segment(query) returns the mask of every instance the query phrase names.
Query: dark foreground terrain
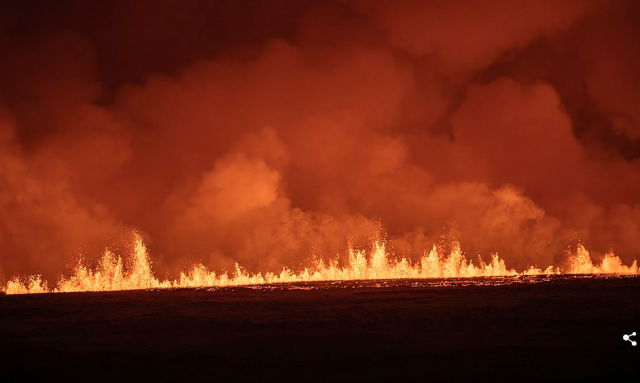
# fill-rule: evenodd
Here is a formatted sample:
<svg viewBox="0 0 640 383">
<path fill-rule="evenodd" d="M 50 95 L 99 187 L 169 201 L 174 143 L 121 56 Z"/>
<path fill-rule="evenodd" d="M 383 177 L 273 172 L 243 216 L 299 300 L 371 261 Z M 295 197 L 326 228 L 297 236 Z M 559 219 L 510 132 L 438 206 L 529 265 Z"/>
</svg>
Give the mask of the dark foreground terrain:
<svg viewBox="0 0 640 383">
<path fill-rule="evenodd" d="M 297 381 L 439 382 L 444 381 L 573 381 L 595 377 L 601 381 L 639 381 L 640 347 L 626 347 L 620 340 L 622 329 L 635 329 L 640 336 L 640 277 L 619 278 L 553 279 L 536 283 L 464 286 L 464 281 L 444 288 L 416 281 L 303 284 L 256 289 L 245 288 L 53 294 L 14 296 L 0 296 L 0 382 L 23 381 L 119 381 Z"/>
</svg>

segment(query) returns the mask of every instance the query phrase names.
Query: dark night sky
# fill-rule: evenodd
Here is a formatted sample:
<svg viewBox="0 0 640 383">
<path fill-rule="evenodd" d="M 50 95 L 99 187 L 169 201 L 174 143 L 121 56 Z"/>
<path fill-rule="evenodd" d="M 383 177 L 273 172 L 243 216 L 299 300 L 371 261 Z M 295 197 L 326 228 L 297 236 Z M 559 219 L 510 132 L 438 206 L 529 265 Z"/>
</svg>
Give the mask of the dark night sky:
<svg viewBox="0 0 640 383">
<path fill-rule="evenodd" d="M 345 0 L 323 1 L 147 1 L 4 1 L 0 5 L 0 280 L 19 272 L 58 275 L 80 252 L 95 256 L 106 246 L 118 246 L 134 228 L 145 236 L 157 271 L 173 273 L 197 259 L 215 269 L 231 267 L 236 260 L 250 269 L 275 270 L 284 266 L 298 267 L 312 252 L 331 256 L 345 249 L 348 238 L 362 247 L 381 221 L 396 253 L 416 256 L 436 241 L 458 238 L 467 254 L 499 252 L 511 268 L 561 264 L 567 247 L 582 241 L 596 259 L 611 248 L 627 262 L 640 255 L 640 39 L 640 8 L 635 1 L 373 1 Z"/>
</svg>

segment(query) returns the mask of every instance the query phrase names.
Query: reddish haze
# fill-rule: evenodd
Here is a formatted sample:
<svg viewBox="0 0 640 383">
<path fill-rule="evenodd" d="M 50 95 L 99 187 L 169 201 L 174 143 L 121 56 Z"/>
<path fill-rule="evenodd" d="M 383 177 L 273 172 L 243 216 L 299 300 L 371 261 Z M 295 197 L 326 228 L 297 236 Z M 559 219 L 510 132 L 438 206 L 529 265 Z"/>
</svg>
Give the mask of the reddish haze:
<svg viewBox="0 0 640 383">
<path fill-rule="evenodd" d="M 57 276 L 78 253 L 97 254 L 104 246 L 117 246 L 133 227 L 146 238 L 158 274 L 172 274 L 197 260 L 214 269 L 229 268 L 236 260 L 251 270 L 299 266 L 311 253 L 332 256 L 346 248 L 347 239 L 362 246 L 381 221 L 395 251 L 416 255 L 442 239 L 456 237 L 468 254 L 498 252 L 511 268 L 562 263 L 565 248 L 581 240 L 596 257 L 612 248 L 626 263 L 640 256 L 640 15 L 635 1 L 461 1 L 260 1 L 223 1 L 3 2 L 0 12 L 0 280 L 20 272 Z"/>
</svg>

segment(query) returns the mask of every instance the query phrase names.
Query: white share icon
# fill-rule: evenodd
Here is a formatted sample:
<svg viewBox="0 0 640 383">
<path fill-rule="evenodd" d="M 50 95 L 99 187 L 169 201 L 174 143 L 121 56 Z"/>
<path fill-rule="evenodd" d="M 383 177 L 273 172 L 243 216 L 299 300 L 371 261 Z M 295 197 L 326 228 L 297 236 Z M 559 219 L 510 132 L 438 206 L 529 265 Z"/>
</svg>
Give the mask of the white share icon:
<svg viewBox="0 0 640 383">
<path fill-rule="evenodd" d="M 632 347 L 633 346 L 637 346 L 637 342 L 633 340 L 630 339 L 630 337 L 634 337 L 636 336 L 636 332 L 632 332 L 634 333 L 628 334 L 623 335 L 623 340 L 631 342 Z"/>
</svg>

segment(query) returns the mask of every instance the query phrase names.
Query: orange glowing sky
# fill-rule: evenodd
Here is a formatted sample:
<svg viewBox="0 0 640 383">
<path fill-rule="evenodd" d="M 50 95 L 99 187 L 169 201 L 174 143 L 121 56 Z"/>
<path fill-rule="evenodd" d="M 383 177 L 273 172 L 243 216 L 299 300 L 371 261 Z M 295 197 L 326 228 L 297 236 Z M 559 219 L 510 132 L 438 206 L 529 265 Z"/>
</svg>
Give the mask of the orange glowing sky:
<svg viewBox="0 0 640 383">
<path fill-rule="evenodd" d="M 236 261 L 251 270 L 271 271 L 301 265 L 311 253 L 331 256 L 346 251 L 348 238 L 355 246 L 366 246 L 381 221 L 395 253 L 418 257 L 435 243 L 457 239 L 467 254 L 498 252 L 511 268 L 544 267 L 562 262 L 567 247 L 582 242 L 596 259 L 612 249 L 627 264 L 640 256 L 640 44 L 640 6 L 634 1 L 410 1 L 341 0 L 323 1 L 123 1 L 95 2 L 69 1 L 3 1 L 0 8 L 0 281 L 18 273 L 42 273 L 46 278 L 60 274 L 79 253 L 99 256 L 104 248 L 125 246 L 132 228 L 145 237 L 157 275 L 175 274 L 197 260 L 212 269 L 231 269 Z"/>
</svg>

